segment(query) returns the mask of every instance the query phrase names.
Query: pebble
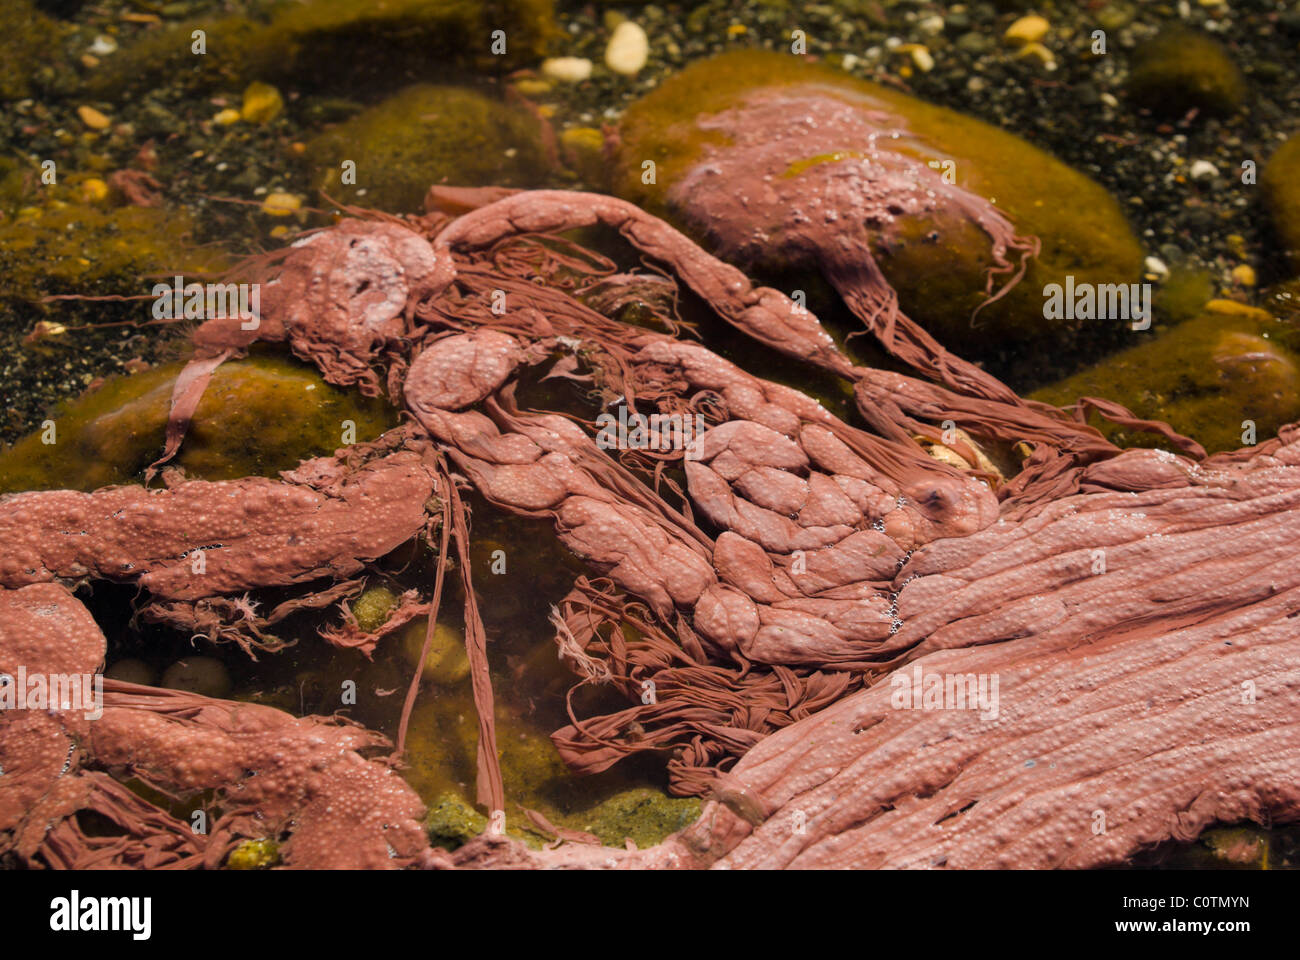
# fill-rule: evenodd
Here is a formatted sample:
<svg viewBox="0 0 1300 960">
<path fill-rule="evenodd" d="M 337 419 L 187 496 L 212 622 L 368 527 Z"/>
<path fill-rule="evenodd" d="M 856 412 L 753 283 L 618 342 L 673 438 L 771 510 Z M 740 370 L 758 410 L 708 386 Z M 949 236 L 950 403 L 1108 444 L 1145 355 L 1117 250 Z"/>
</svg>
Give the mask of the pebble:
<svg viewBox="0 0 1300 960">
<path fill-rule="evenodd" d="M 244 92 L 240 116 L 244 121 L 254 124 L 265 124 L 280 114 L 284 105 L 283 99 L 277 88 L 269 84 L 258 82 L 254 82 L 248 86 Z"/>
<path fill-rule="evenodd" d="M 1045 46 L 1036 42 L 1023 45 L 1016 55 L 1016 59 L 1030 59 L 1035 60 L 1051 71 L 1056 68 L 1055 55 Z"/>
<path fill-rule="evenodd" d="M 573 83 L 584 81 L 590 77 L 592 70 L 592 63 L 589 59 L 577 57 L 561 57 L 544 60 L 541 66 L 542 73 L 547 77 L 555 81 Z"/>
<path fill-rule="evenodd" d="M 77 108 L 77 113 L 79 117 L 86 126 L 94 130 L 106 130 L 111 124 L 111 120 L 103 113 L 89 106 L 84 105 Z"/>
<path fill-rule="evenodd" d="M 88 49 L 91 54 L 98 56 L 104 56 L 114 53 L 118 48 L 118 44 L 112 37 L 105 35 L 97 35 Z"/>
<path fill-rule="evenodd" d="M 1190 177 L 1194 180 L 1210 179 L 1218 176 L 1218 169 L 1211 163 L 1204 160 L 1196 160 L 1191 165 L 1189 171 Z"/>
<path fill-rule="evenodd" d="M 96 203 L 101 202 L 109 196 L 109 188 L 106 182 L 98 178 L 90 178 L 81 183 L 80 188 L 83 199 L 90 203 Z"/>
<path fill-rule="evenodd" d="M 649 49 L 648 39 L 643 28 L 632 21 L 623 21 L 614 31 L 605 50 L 605 62 L 611 71 L 626 76 L 633 76 L 646 65 Z"/>
<path fill-rule="evenodd" d="M 287 216 L 299 210 L 302 202 L 300 198 L 292 194 L 277 191 L 268 194 L 262 202 L 261 208 L 264 213 L 273 216 Z"/>
<path fill-rule="evenodd" d="M 1237 284 L 1246 287 L 1255 287 L 1257 280 L 1256 272 L 1252 267 L 1246 264 L 1242 264 L 1232 269 L 1231 274 L 1232 280 Z"/>
<path fill-rule="evenodd" d="M 232 125 L 240 120 L 241 116 L 239 111 L 231 108 L 227 108 L 217 113 L 213 118 L 214 122 L 223 126 L 228 126 Z"/>
<path fill-rule="evenodd" d="M 1004 33 L 1004 39 L 1010 43 L 1018 45 L 1036 43 L 1044 37 L 1050 28 L 1049 22 L 1043 17 L 1036 15 L 1029 15 L 1020 18 L 1011 24 Z"/>
<path fill-rule="evenodd" d="M 935 64 L 932 56 L 925 45 L 913 43 L 900 45 L 896 52 L 909 54 L 914 65 L 923 72 L 930 72 Z"/>
<path fill-rule="evenodd" d="M 1144 262 L 1144 267 L 1147 273 L 1162 279 L 1169 275 L 1169 269 L 1165 262 L 1159 258 L 1154 256 L 1147 256 Z"/>
</svg>

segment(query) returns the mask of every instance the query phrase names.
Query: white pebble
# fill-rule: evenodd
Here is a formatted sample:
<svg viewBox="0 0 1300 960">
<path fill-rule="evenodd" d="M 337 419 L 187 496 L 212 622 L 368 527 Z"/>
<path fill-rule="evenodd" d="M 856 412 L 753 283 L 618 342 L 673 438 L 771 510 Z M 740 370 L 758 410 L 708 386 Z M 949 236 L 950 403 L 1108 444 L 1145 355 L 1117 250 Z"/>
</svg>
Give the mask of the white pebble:
<svg viewBox="0 0 1300 960">
<path fill-rule="evenodd" d="M 1168 276 L 1169 270 L 1166 264 L 1160 259 L 1154 256 L 1149 256 L 1144 260 L 1144 265 L 1147 273 L 1152 274 L 1159 278 L 1163 278 Z"/>
<path fill-rule="evenodd" d="M 115 39 L 106 35 L 97 35 L 89 48 L 89 52 L 97 56 L 103 56 L 108 55 L 114 52 L 118 49 L 118 45 Z"/>
<path fill-rule="evenodd" d="M 1189 172 L 1192 179 L 1196 180 L 1213 178 L 1218 176 L 1217 168 L 1210 162 L 1203 160 L 1196 160 L 1191 165 Z"/>
<path fill-rule="evenodd" d="M 541 66 L 543 75 L 553 80 L 564 82 L 580 82 L 589 78 L 592 71 L 592 63 L 589 59 L 576 57 L 562 57 L 544 60 Z"/>
<path fill-rule="evenodd" d="M 632 21 L 623 21 L 614 31 L 605 50 L 605 62 L 611 71 L 627 76 L 633 76 L 645 66 L 649 50 L 648 38 L 642 27 Z"/>
</svg>

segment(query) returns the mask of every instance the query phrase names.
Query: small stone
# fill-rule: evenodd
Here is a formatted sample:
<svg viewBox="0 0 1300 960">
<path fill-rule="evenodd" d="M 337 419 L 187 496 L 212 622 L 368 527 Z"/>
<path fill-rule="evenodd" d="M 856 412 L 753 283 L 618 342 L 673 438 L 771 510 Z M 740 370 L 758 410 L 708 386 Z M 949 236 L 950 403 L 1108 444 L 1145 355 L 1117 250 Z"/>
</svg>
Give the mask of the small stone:
<svg viewBox="0 0 1300 960">
<path fill-rule="evenodd" d="M 276 191 L 268 194 L 263 201 L 261 208 L 264 213 L 273 216 L 287 216 L 298 211 L 301 207 L 302 200 L 295 195 Z"/>
<path fill-rule="evenodd" d="M 1036 43 L 1044 37 L 1050 28 L 1049 22 L 1043 17 L 1036 15 L 1029 15 L 1020 18 L 1010 25 L 1004 33 L 1004 39 L 1015 45 L 1019 45 Z"/>
<path fill-rule="evenodd" d="M 964 52 L 977 55 L 988 52 L 993 43 L 987 35 L 978 31 L 970 31 L 961 35 L 956 42 L 956 46 Z"/>
<path fill-rule="evenodd" d="M 1194 180 L 1210 179 L 1218 176 L 1217 168 L 1210 162 L 1203 160 L 1196 160 L 1191 165 L 1189 171 L 1190 177 Z"/>
<path fill-rule="evenodd" d="M 610 70 L 625 76 L 633 76 L 646 65 L 649 49 L 648 39 L 643 29 L 633 21 L 624 21 L 614 31 L 605 50 L 605 61 Z"/>
<path fill-rule="evenodd" d="M 945 22 L 943 16 L 932 15 L 921 19 L 918 23 L 918 27 L 923 33 L 934 35 L 943 32 L 945 27 Z"/>
<path fill-rule="evenodd" d="M 1048 69 L 1055 69 L 1056 65 L 1054 54 L 1044 45 L 1035 42 L 1024 45 L 1016 54 L 1017 59 L 1033 59 Z"/>
<path fill-rule="evenodd" d="M 84 105 L 77 108 L 77 113 L 79 117 L 86 126 L 94 130 L 101 131 L 107 129 L 111 124 L 111 120 L 103 113 L 89 106 Z"/>
<path fill-rule="evenodd" d="M 934 60 L 930 52 L 926 46 L 921 44 L 909 44 L 906 48 L 915 66 L 923 72 L 930 72 L 935 65 Z"/>
<path fill-rule="evenodd" d="M 97 178 L 91 178 L 84 181 L 80 184 L 81 195 L 87 203 L 100 203 L 109 196 L 109 188 L 106 182 Z"/>
<path fill-rule="evenodd" d="M 1159 258 L 1154 256 L 1149 256 L 1145 258 L 1144 265 L 1145 271 L 1159 279 L 1163 279 L 1169 275 L 1169 269 L 1165 262 Z"/>
<path fill-rule="evenodd" d="M 115 39 L 110 36 L 104 35 L 98 35 L 88 49 L 91 54 L 102 57 L 113 53 L 118 49 L 118 45 Z"/>
<path fill-rule="evenodd" d="M 552 90 L 552 85 L 548 80 L 532 78 L 522 78 L 514 83 L 515 90 L 523 96 L 531 98 L 545 95 Z"/>
<path fill-rule="evenodd" d="M 1231 278 L 1235 284 L 1245 287 L 1255 287 L 1257 280 L 1256 272 L 1252 267 L 1246 264 L 1242 264 L 1231 270 Z"/>
<path fill-rule="evenodd" d="M 921 44 L 910 43 L 900 45 L 894 49 L 896 53 L 908 55 L 916 67 L 923 72 L 930 72 L 934 66 L 934 60 L 927 47 Z"/>
<path fill-rule="evenodd" d="M 241 119 L 241 115 L 239 111 L 232 108 L 227 108 L 216 114 L 213 118 L 214 122 L 223 126 L 229 126 L 235 124 Z"/>
<path fill-rule="evenodd" d="M 282 96 L 276 87 L 266 83 L 254 82 L 248 86 L 244 92 L 240 116 L 247 122 L 255 124 L 264 124 L 274 119 L 282 111 L 284 104 Z"/>
<path fill-rule="evenodd" d="M 544 60 L 541 66 L 542 73 L 552 80 L 561 82 L 574 83 L 586 80 L 590 77 L 592 70 L 592 63 L 589 59 L 577 57 L 561 57 Z"/>
</svg>

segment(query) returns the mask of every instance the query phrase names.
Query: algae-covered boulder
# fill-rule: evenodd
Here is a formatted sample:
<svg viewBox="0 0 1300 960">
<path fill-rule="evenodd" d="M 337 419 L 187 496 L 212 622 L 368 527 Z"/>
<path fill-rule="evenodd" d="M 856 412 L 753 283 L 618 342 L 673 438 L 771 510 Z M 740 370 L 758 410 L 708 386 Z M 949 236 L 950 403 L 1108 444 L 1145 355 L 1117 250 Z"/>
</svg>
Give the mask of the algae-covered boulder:
<svg viewBox="0 0 1300 960">
<path fill-rule="evenodd" d="M 1227 114 L 1238 108 L 1244 99 L 1246 87 L 1242 74 L 1224 47 L 1216 40 L 1206 34 L 1175 26 L 1165 29 L 1135 49 L 1127 88 L 1135 102 L 1160 114 L 1173 114 L 1196 108 L 1215 114 Z"/>
<path fill-rule="evenodd" d="M 317 185 L 338 200 L 398 212 L 419 211 L 429 186 L 436 183 L 473 186 L 535 186 L 541 182 L 547 167 L 538 120 L 521 107 L 509 106 L 477 92 L 451 86 L 419 85 L 408 88 L 313 140 L 306 155 L 317 168 Z M 343 182 L 345 160 L 355 163 L 355 183 Z"/>
<path fill-rule="evenodd" d="M 33 93 L 33 77 L 43 65 L 60 59 L 59 34 L 56 24 L 42 13 L 28 0 L 5 0 L 0 5 L 0 100 L 20 99 Z"/>
<path fill-rule="evenodd" d="M 691 65 L 632 106 L 623 117 L 614 191 L 668 218 L 731 259 L 786 289 L 798 283 L 866 225 L 873 254 L 908 314 L 939 335 L 949 347 L 972 351 L 1006 339 L 1031 340 L 1054 328 L 1044 317 L 1044 287 L 1073 275 L 1077 283 L 1126 283 L 1138 279 L 1143 253 L 1116 201 L 1097 183 L 1018 138 L 966 116 L 786 54 L 749 51 L 727 54 Z M 1009 220 L 1017 235 L 1039 237 L 1042 247 L 1024 279 L 1005 297 L 979 310 L 977 330 L 971 318 L 988 296 L 989 275 Z M 797 158 L 782 170 L 753 168 L 778 137 L 783 151 L 776 159 Z M 807 249 L 806 237 L 792 241 L 799 223 L 815 225 L 824 239 Z M 700 201 L 706 192 L 733 205 L 734 215 L 724 216 Z M 1019 251 L 1002 249 L 1005 260 L 1018 264 Z M 724 226 L 734 242 L 717 242 Z"/>
<path fill-rule="evenodd" d="M 386 89 L 463 70 L 495 71 L 520 67 L 540 58 L 555 33 L 553 0 L 395 0 L 302 0 L 277 5 L 267 21 L 235 16 L 187 21 L 150 33 L 105 61 L 90 79 L 90 90 L 106 95 L 177 83 L 199 89 L 220 85 L 241 86 L 252 80 L 281 82 L 314 90 L 354 91 L 367 88 Z M 195 31 L 202 31 L 203 53 L 196 52 Z"/>
<path fill-rule="evenodd" d="M 1037 393 L 1032 398 L 1059 405 L 1069 404 L 1086 395 L 1119 401 L 1141 417 L 1166 421 L 1181 433 L 1199 440 L 1209 452 L 1238 449 L 1252 424 L 1257 442 L 1270 438 L 1281 425 L 1300 419 L 1300 326 L 1294 321 L 1228 301 L 1211 301 L 1200 316 Z M 1158 438 L 1093 419 L 1111 440 L 1121 446 L 1158 446 Z"/>
<path fill-rule="evenodd" d="M 295 361 L 265 355 L 223 364 L 212 377 L 176 461 L 194 479 L 221 480 L 249 476 L 273 476 L 307 458 L 328 455 L 354 437 L 356 442 L 372 439 L 396 422 L 392 409 L 381 400 L 368 399 L 326 383 L 314 369 Z M 53 428 L 45 427 L 0 453 L 0 492 L 62 488 L 90 490 L 110 484 L 136 481 L 162 450 L 172 388 L 182 364 L 176 363 L 112 380 L 49 415 Z"/>
<path fill-rule="evenodd" d="M 1267 161 L 1261 177 L 1261 182 L 1276 234 L 1284 247 L 1294 270 L 1300 271 L 1300 135 L 1294 135 L 1280 146 Z"/>
</svg>

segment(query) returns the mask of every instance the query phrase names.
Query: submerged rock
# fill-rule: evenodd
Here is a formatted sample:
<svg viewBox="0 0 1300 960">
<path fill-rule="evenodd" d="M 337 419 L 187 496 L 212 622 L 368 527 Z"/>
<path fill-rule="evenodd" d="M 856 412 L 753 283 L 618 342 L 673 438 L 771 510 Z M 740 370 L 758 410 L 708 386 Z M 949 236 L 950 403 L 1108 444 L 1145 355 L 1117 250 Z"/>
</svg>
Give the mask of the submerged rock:
<svg viewBox="0 0 1300 960">
<path fill-rule="evenodd" d="M 1220 43 L 1206 34 L 1178 27 L 1163 30 L 1135 50 L 1128 85 L 1129 92 L 1138 104 L 1161 114 L 1179 113 L 1194 108 L 1216 114 L 1227 114 L 1238 108 L 1244 99 L 1246 87 L 1240 70 Z"/>
<path fill-rule="evenodd" d="M 1257 443 L 1273 437 L 1280 426 L 1300 418 L 1300 325 L 1254 309 L 1236 306 L 1224 301 L 1210 301 L 1200 316 L 1050 387 L 1038 391 L 1032 398 L 1066 406 L 1087 395 L 1121 402 L 1140 417 L 1168 421 L 1177 431 L 1196 437 L 1210 453 L 1245 446 L 1246 421 L 1252 421 Z M 1122 446 L 1148 446 L 1154 443 L 1153 435 L 1131 432 L 1110 423 L 1097 423 L 1110 440 Z"/>
<path fill-rule="evenodd" d="M 59 45 L 59 31 L 55 22 L 37 10 L 30 0 L 6 0 L 0 7 L 0 100 L 13 100 L 27 96 L 34 90 L 33 78 L 41 67 L 52 59 L 50 53 Z"/>
<path fill-rule="evenodd" d="M 458 186 L 534 186 L 543 180 L 548 164 L 541 137 L 540 121 L 523 108 L 507 105 L 474 91 L 450 86 L 417 85 L 403 91 L 316 138 L 309 146 L 307 155 L 318 168 L 317 185 L 339 200 L 396 212 L 417 212 L 430 185 L 442 183 Z M 344 161 L 355 163 L 355 184 L 343 182 Z"/>
<path fill-rule="evenodd" d="M 237 16 L 189 20 L 147 34 L 111 57 L 90 77 L 91 90 L 110 95 L 176 83 L 199 90 L 219 85 L 240 86 L 252 80 L 291 82 L 316 91 L 393 87 L 414 78 L 467 67 L 488 72 L 525 66 L 542 55 L 555 32 L 553 0 L 500 0 L 489 5 L 470 0 L 386 0 L 382 3 L 359 3 L 354 0 L 307 0 L 279 5 L 268 22 Z M 206 55 L 192 53 L 195 30 L 204 30 Z"/>
<path fill-rule="evenodd" d="M 1300 272 L 1300 135 L 1294 135 L 1274 151 L 1264 167 L 1261 178 L 1275 231 L 1285 250 L 1294 271 Z"/>
<path fill-rule="evenodd" d="M 852 252 L 865 228 L 872 254 L 905 311 L 954 348 L 988 343 L 990 335 L 1028 341 L 1054 329 L 1043 317 L 1043 287 L 1073 274 L 1077 283 L 1122 283 L 1138 279 L 1143 254 L 1117 203 L 1098 184 L 1016 137 L 948 109 L 782 54 L 742 51 L 693 64 L 631 107 L 624 118 L 614 190 L 703 238 L 725 257 L 782 285 L 808 289 L 809 268 Z M 983 305 L 991 292 L 1013 276 L 1031 235 L 1042 241 L 1024 279 L 1000 300 Z"/>
<path fill-rule="evenodd" d="M 189 656 L 175 662 L 164 671 L 161 680 L 161 687 L 168 689 L 181 690 L 215 698 L 223 698 L 230 692 L 232 685 L 228 670 L 221 661 L 211 657 L 201 656 Z"/>
<path fill-rule="evenodd" d="M 357 442 L 373 439 L 395 422 L 394 412 L 383 401 L 367 399 L 326 383 L 312 367 L 274 356 L 260 356 L 224 364 L 216 371 L 199 407 L 177 461 L 191 477 L 215 481 L 249 476 L 273 476 L 307 458 L 329 454 L 352 438 Z M 70 488 L 87 491 L 111 484 L 134 481 L 162 450 L 173 385 L 183 365 L 178 363 L 111 380 L 52 414 L 54 443 L 47 443 L 47 428 L 34 433 L 0 453 L 0 491 Z"/>
</svg>

